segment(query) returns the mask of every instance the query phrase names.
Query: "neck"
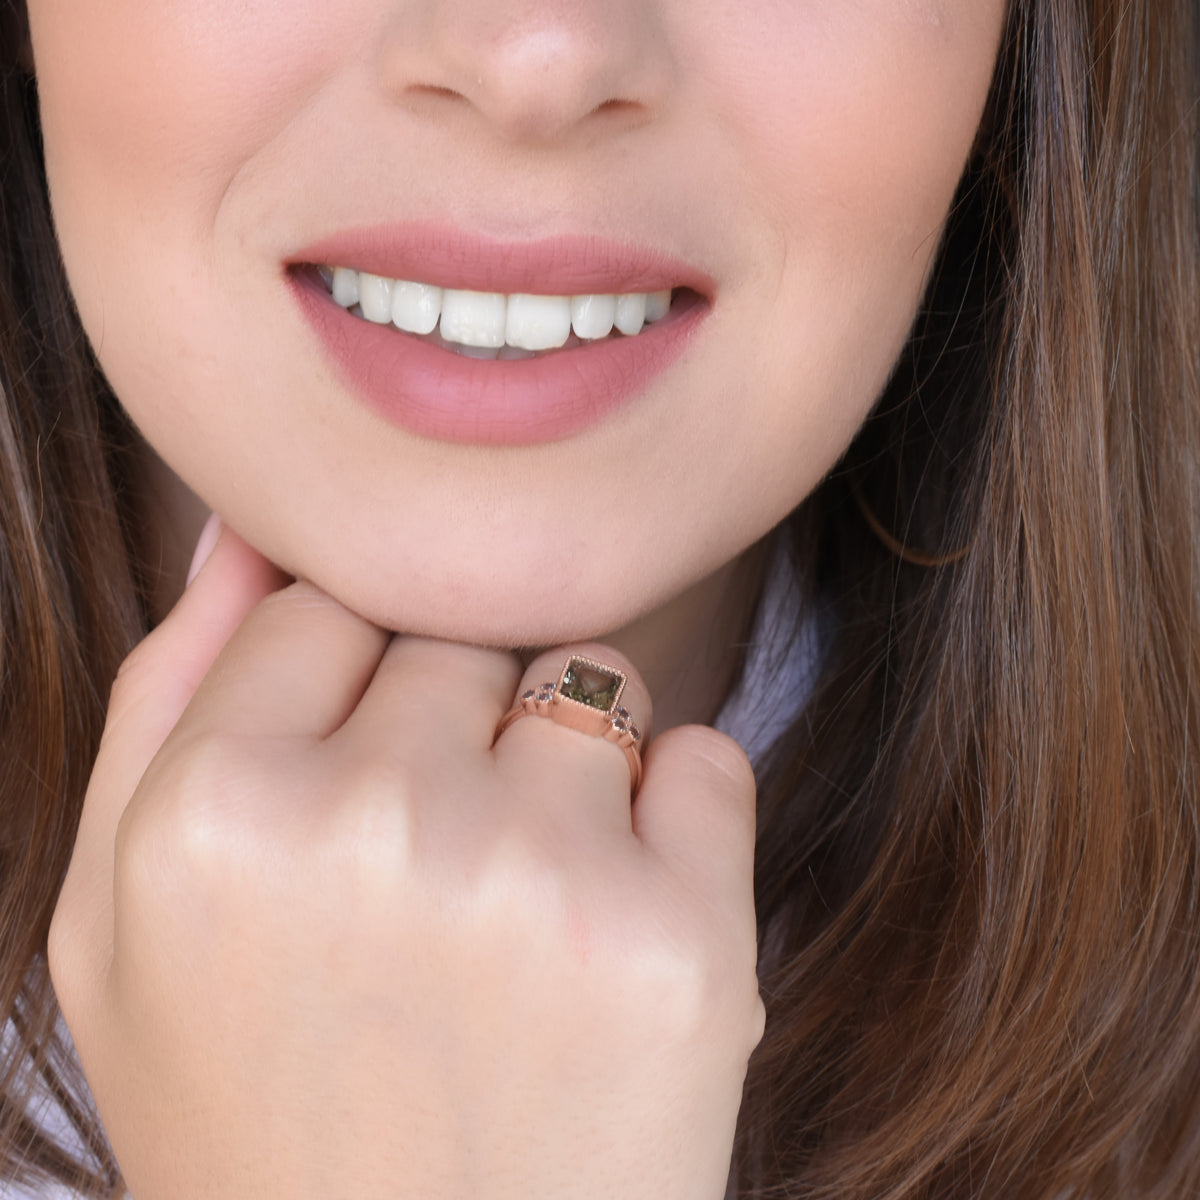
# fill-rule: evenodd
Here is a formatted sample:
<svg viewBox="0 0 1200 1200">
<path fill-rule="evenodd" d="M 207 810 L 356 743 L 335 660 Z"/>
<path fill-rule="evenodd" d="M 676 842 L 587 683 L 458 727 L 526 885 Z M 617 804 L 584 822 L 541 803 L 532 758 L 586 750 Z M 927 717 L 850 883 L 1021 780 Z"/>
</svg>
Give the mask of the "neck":
<svg viewBox="0 0 1200 1200">
<path fill-rule="evenodd" d="M 761 541 L 665 604 L 628 625 L 597 638 L 624 653 L 640 670 L 654 703 L 653 729 L 658 732 L 686 723 L 712 724 L 740 673 L 766 560 Z"/>
</svg>

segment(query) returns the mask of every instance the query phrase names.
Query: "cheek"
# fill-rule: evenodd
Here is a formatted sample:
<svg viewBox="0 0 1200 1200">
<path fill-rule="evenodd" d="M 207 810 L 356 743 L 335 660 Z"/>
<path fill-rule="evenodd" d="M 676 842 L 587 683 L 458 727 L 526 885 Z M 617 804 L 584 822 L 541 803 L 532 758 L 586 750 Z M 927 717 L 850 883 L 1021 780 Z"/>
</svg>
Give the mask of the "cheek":
<svg viewBox="0 0 1200 1200">
<path fill-rule="evenodd" d="M 352 36 L 355 5 L 304 0 L 209 0 L 30 0 L 30 17 L 46 148 L 46 165 L 59 233 L 69 263 L 84 266 L 91 248 L 107 244 L 113 230 L 186 222 L 197 238 L 205 235 L 238 168 L 274 137 L 336 62 L 337 39 Z"/>
<path fill-rule="evenodd" d="M 779 203 L 821 201 L 805 212 L 799 235 L 853 222 L 888 223 L 898 232 L 927 232 L 939 223 L 975 134 L 990 81 L 1003 21 L 1003 0 L 961 0 L 939 4 L 923 0 L 792 0 L 755 6 L 753 21 L 714 8 L 707 16 L 717 25 L 692 52 L 707 59 L 717 116 L 742 133 L 738 141 L 748 165 L 745 177 Z"/>
<path fill-rule="evenodd" d="M 813 456 L 812 483 L 852 437 L 882 388 L 908 333 L 939 244 L 942 228 L 985 104 L 1003 26 L 1004 0 L 787 0 L 752 4 L 753 19 L 714 2 L 696 20 L 689 48 L 697 79 L 708 91 L 707 112 L 719 131 L 710 142 L 731 149 L 722 173 L 745 183 L 747 211 L 759 239 L 755 260 L 761 269 L 738 282 L 737 301 L 760 319 L 743 341 L 754 344 L 779 406 L 771 418 L 781 431 L 776 443 L 805 446 Z"/>
</svg>

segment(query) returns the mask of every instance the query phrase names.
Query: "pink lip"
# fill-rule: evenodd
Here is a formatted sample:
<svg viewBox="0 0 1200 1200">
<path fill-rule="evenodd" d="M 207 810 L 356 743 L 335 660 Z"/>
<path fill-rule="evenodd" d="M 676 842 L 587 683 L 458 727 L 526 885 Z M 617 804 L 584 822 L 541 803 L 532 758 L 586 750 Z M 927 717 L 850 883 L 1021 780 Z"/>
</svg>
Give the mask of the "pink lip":
<svg viewBox="0 0 1200 1200">
<path fill-rule="evenodd" d="M 338 371 L 369 406 L 391 422 L 420 435 L 443 441 L 514 445 L 549 442 L 573 435 L 630 401 L 677 357 L 709 311 L 715 284 L 705 273 L 660 253 L 596 238 L 563 237 L 528 243 L 500 243 L 444 227 L 423 224 L 355 229 L 308 246 L 289 258 L 287 278 L 297 302 Z M 319 264 L 345 266 L 391 278 L 412 279 L 445 287 L 506 293 L 525 292 L 560 295 L 690 289 L 676 300 L 669 315 L 634 337 L 615 337 L 526 360 L 481 361 L 463 357 L 390 327 L 371 324 L 339 308 L 313 273 L 299 268 Z"/>
</svg>

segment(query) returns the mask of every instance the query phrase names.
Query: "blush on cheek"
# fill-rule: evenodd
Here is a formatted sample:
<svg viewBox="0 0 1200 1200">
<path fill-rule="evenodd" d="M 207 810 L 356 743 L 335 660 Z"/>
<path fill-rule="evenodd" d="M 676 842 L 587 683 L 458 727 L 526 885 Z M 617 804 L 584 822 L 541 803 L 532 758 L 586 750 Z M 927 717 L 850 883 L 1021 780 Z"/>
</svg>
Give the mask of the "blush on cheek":
<svg viewBox="0 0 1200 1200">
<path fill-rule="evenodd" d="M 150 4 L 129 0 L 30 0 L 30 15 L 48 164 L 52 176 L 85 175 L 122 177 L 133 192 L 143 179 L 158 193 L 173 175 L 194 192 L 197 176 L 210 180 L 215 191 L 292 117 L 304 98 L 336 66 L 342 40 L 355 36 L 355 3 L 328 4 L 310 0 L 251 0 L 235 5 L 214 2 L 163 0 Z M 93 187 L 88 193 L 92 204 L 102 198 Z"/>
<path fill-rule="evenodd" d="M 987 0 L 953 9 L 941 0 L 852 0 L 834 5 L 803 0 L 799 3 L 759 4 L 752 22 L 705 4 L 704 20 L 726 23 L 718 36 L 710 31 L 689 47 L 712 78 L 711 90 L 731 108 L 731 122 L 751 135 L 741 140 L 746 178 L 774 185 L 783 213 L 807 198 L 821 201 L 803 214 L 801 237 L 819 222 L 866 222 L 859 244 L 870 244 L 870 228 L 879 222 L 922 239 L 940 226 L 973 141 L 989 87 L 1003 22 L 1004 0 Z"/>
</svg>

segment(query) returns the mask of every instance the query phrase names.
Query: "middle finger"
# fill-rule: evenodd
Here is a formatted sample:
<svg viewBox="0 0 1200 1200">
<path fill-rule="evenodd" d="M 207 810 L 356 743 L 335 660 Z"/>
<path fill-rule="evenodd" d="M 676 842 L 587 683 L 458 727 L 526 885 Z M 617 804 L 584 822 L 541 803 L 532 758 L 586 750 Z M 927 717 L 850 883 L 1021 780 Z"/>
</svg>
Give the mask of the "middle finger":
<svg viewBox="0 0 1200 1200">
<path fill-rule="evenodd" d="M 358 752 L 377 761 L 381 752 L 401 762 L 413 763 L 446 756 L 484 756 L 491 745 L 496 724 L 509 704 L 521 670 L 514 654 L 462 644 L 396 634 L 388 644 L 371 681 L 354 712 L 332 739 L 344 753 Z"/>
</svg>

